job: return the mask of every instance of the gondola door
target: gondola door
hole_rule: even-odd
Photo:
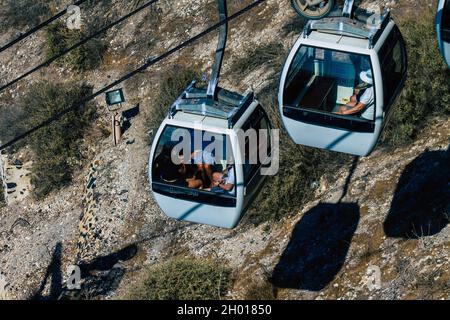
[[[389,119],[392,113],[392,107],[399,95],[405,83],[407,74],[407,55],[405,42],[397,26],[394,26],[383,45],[380,49],[378,53],[383,82],[383,126],[385,126]]]
[[[269,161],[272,154],[271,125],[269,120],[265,112],[261,106],[258,106],[253,112],[242,128],[243,137],[240,137],[244,143],[242,150],[244,153],[243,158],[244,207],[246,211],[259,193],[264,183],[266,176],[262,174],[262,168],[269,165]]]

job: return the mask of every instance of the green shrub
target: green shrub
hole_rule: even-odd
[[[212,262],[204,260],[173,259],[163,264],[151,267],[144,271],[141,282],[128,292],[127,299],[148,300],[206,300],[223,298],[229,288],[231,280],[231,270],[216,262]]]
[[[5,23],[7,27],[21,28],[28,27],[33,27],[37,25],[41,22],[41,17],[45,15],[49,12],[49,8],[48,4],[42,1],[28,0],[7,0],[6,3]]]
[[[421,14],[412,14],[401,20],[399,24],[407,45],[408,55],[408,77],[404,88],[394,108],[391,120],[387,127],[383,140],[388,145],[395,146],[410,142],[422,130],[430,116],[442,115],[447,117],[450,112],[450,83],[449,79],[450,73],[438,49],[434,24],[434,12],[424,2],[418,6],[422,7],[416,11]]]
[[[1,144],[7,143],[14,138],[25,131],[25,124],[26,114],[20,106],[16,106],[12,103],[8,103],[4,108],[0,108],[0,140]],[[11,149],[15,149],[19,148],[22,144],[20,142],[10,148]]]
[[[64,66],[66,65],[73,70],[82,71],[91,70],[97,68],[101,65],[106,47],[102,39],[94,38],[76,49],[64,55],[64,56],[57,60],[57,65]],[[48,59],[60,53],[64,50],[69,48],[83,39],[89,36],[89,34],[81,30],[70,30],[60,21],[49,26],[46,30],[46,55]]]
[[[95,109],[91,103],[83,107],[67,113],[59,119],[41,128],[28,137],[26,142],[34,152],[35,156],[32,172],[32,183],[34,187],[34,193],[37,198],[43,198],[51,191],[59,188],[71,181],[72,175],[77,162],[81,157],[79,150],[80,139],[84,136],[86,130],[95,116]],[[73,84],[55,84],[42,82],[32,86],[30,90],[22,99],[20,103],[27,116],[26,127],[31,128],[41,123],[61,111],[69,107],[92,91],[92,87],[78,87]]]

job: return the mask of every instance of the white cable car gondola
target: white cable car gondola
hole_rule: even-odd
[[[362,156],[368,155],[374,148],[391,111],[391,106],[403,87],[406,77],[407,61],[405,44],[398,28],[388,13],[374,14],[358,8],[353,14],[353,1],[347,0],[342,11],[335,11],[325,18],[309,21],[290,53],[284,66],[281,77],[278,96],[279,108],[284,126],[292,139],[299,144]]]
[[[226,42],[227,25],[225,22],[220,29],[218,48],[210,82],[207,89],[197,88],[194,80],[170,108],[168,114],[156,134],[151,150],[149,162],[149,178],[154,197],[164,213],[170,217],[181,220],[227,228],[235,227],[262,187],[265,177],[261,171],[270,164],[272,140],[270,122],[265,112],[250,90],[242,95],[217,87]],[[226,0],[218,0],[220,19],[226,21]],[[250,129],[265,133],[252,136],[241,135]]]
[[[436,29],[439,47],[440,50],[447,64],[450,69],[450,0],[440,0],[438,4],[438,8],[436,18]]]

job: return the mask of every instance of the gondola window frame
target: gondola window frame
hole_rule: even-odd
[[[160,153],[156,152],[161,144],[161,141],[167,128],[170,127],[177,129],[198,130],[198,129],[172,124],[169,123],[164,126],[158,139],[152,161],[152,170],[151,174],[152,178],[152,188],[155,193],[161,194],[172,198],[190,201],[197,203],[222,207],[236,207],[237,203],[237,183],[235,186],[233,194],[225,193],[219,193],[200,189],[196,189],[173,184],[163,181],[159,178],[155,177],[154,171],[155,159]],[[206,132],[223,135],[227,140],[227,145],[231,146],[231,135],[223,132],[216,132],[205,130],[201,130],[203,135]],[[236,167],[234,164],[233,168],[235,177],[237,177]],[[230,148],[230,152],[234,151]],[[237,156],[233,153],[233,157]]]
[[[383,85],[383,111],[388,112],[393,104],[406,79],[407,61],[406,47],[405,42],[400,32],[399,28],[395,25],[385,42],[378,52],[380,63]],[[396,83],[389,82],[393,79],[393,74],[387,70],[387,66],[393,61],[395,60],[394,51],[398,48],[401,60],[400,62],[401,66],[400,77],[399,81]]]
[[[309,49],[317,49],[324,50],[326,56],[326,51],[343,53],[351,55],[355,55],[366,58],[374,75],[374,68],[371,53],[366,53],[327,48],[326,46],[321,46],[310,44],[301,44],[295,53],[288,70],[284,84],[283,93],[283,115],[294,120],[330,128],[350,130],[356,132],[362,132],[373,133],[375,130],[375,124],[377,117],[378,107],[379,109],[377,94],[374,94],[374,118],[371,120],[359,117],[335,114],[331,112],[305,108],[288,105],[286,102],[286,89],[293,79],[292,71],[292,67],[294,64],[298,65],[304,62],[305,58],[309,53]],[[294,62],[302,48],[306,48],[307,51],[302,56],[302,58]],[[375,80],[373,84],[374,93],[377,93],[377,85]],[[297,71],[293,74],[297,74],[299,70],[296,65]]]

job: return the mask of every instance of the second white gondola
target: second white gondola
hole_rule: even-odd
[[[334,12],[328,17],[319,20],[309,21],[291,51],[284,66],[281,77],[278,97],[280,113],[284,126],[292,139],[299,144],[361,156],[366,156],[373,150],[392,110],[393,103],[403,87],[406,78],[407,64],[406,47],[399,29],[388,12],[378,15],[357,9],[354,14],[351,7],[345,12]]]

